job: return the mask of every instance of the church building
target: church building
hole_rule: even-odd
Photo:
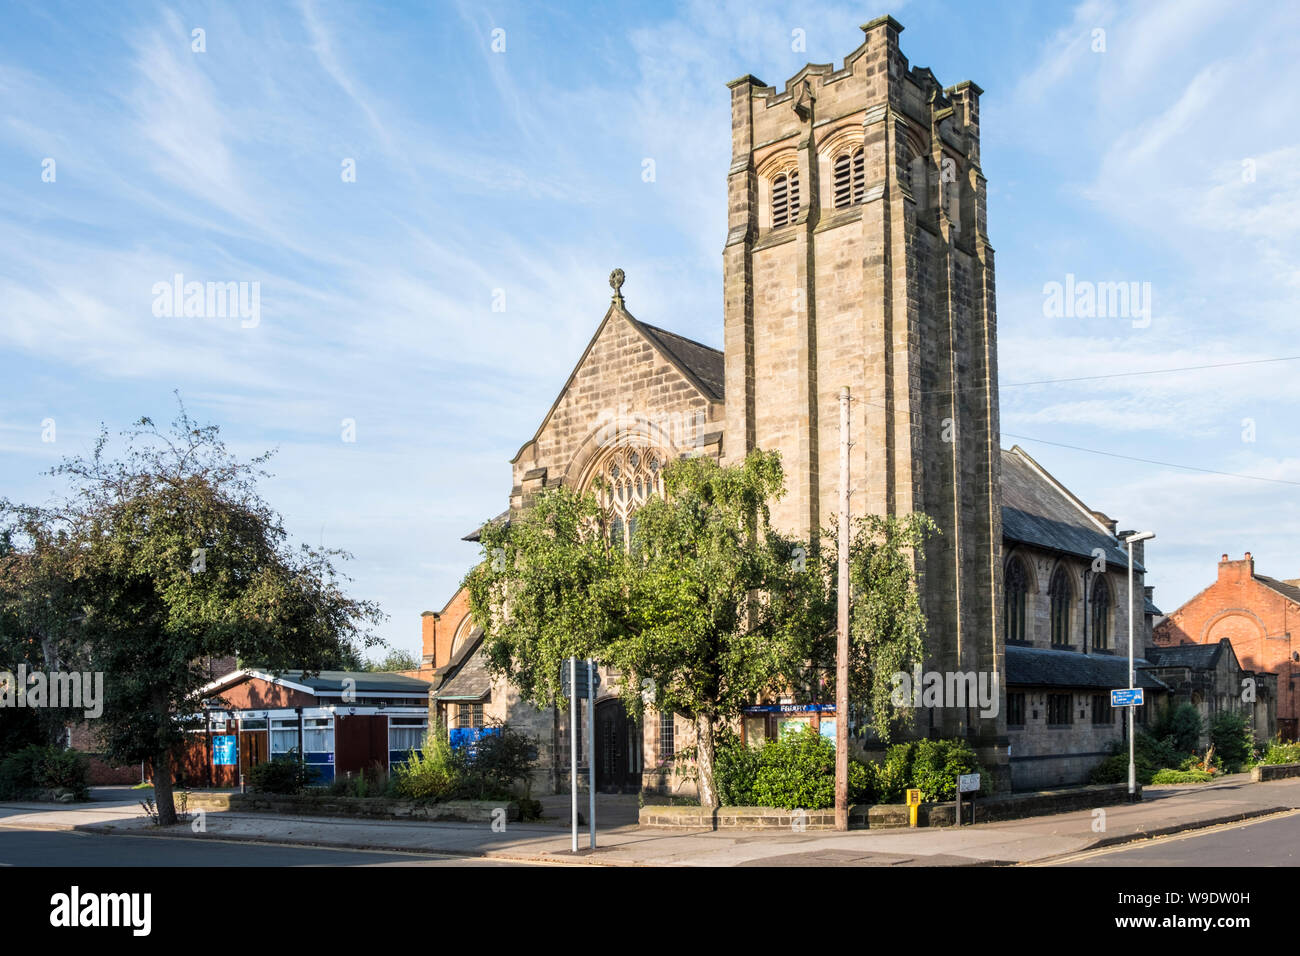
[[[1124,636],[1132,615],[1143,648],[1155,607],[1145,600],[1140,549],[1133,593],[1128,594],[1126,556],[1113,520],[1088,508],[1020,448],[1000,449],[994,261],[986,213],[986,182],[980,159],[980,88],[969,81],[945,88],[928,68],[910,66],[899,47],[900,23],[884,16],[862,26],[864,40],[839,66],[808,64],[777,89],[748,74],[730,83],[732,157],[725,172],[728,222],[723,257],[722,352],[641,320],[627,306],[621,269],[611,274],[612,300],[553,404],[512,459],[513,482],[504,521],[526,509],[537,492],[562,485],[586,491],[602,476],[606,503],[630,537],[638,506],[662,490],[662,468],[683,455],[704,455],[732,464],[755,448],[781,452],[788,493],[772,510],[775,525],[809,539],[836,522],[839,468],[839,392],[851,388],[853,513],[928,514],[939,526],[916,570],[927,623],[925,671],[995,677],[1000,696],[992,714],[973,706],[921,709],[913,735],[966,738],[1001,788],[1085,781],[1089,763],[1121,729],[1092,722],[1099,680],[1127,684]],[[534,709],[484,666],[464,592],[424,618],[424,671],[433,673],[432,708],[454,729],[505,719],[536,737],[549,781],[560,786],[567,764],[567,721],[553,709]],[[677,789],[676,755],[694,736],[687,721],[655,713],[633,722],[605,682],[597,705],[597,779],[603,789]],[[1052,722],[1033,704],[1051,674]],[[771,720],[746,721],[750,737],[774,730]],[[1020,695],[1018,713],[1008,714],[1008,692]],[[801,701],[756,702],[798,710]]]

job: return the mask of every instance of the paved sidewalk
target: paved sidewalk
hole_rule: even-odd
[[[1300,808],[1300,779],[1252,785],[1245,775],[1198,787],[1147,788],[1142,804],[1107,807],[1103,818],[1086,811],[956,828],[835,832],[705,831],[642,830],[632,825],[601,826],[595,853],[586,850],[586,830],[581,831],[579,855],[571,854],[569,835],[553,821],[538,824],[510,823],[504,832],[493,832],[488,824],[382,821],[210,811],[203,816],[204,832],[196,833],[190,823],[163,830],[151,826],[138,807],[81,805],[74,808],[0,805],[0,826],[42,827],[174,838],[208,839],[479,856],[517,860],[616,865],[779,866],[816,865],[993,865],[1031,862],[1146,837]]]

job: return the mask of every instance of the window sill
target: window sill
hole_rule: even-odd
[[[798,237],[798,233],[794,226],[798,224],[790,224],[765,230],[751,248],[756,251],[793,241]]]

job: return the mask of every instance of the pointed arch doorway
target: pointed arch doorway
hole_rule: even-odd
[[[622,702],[615,698],[597,702],[595,715],[596,749],[596,786],[599,793],[634,793],[640,791],[642,784],[642,750],[640,726],[628,714]]]

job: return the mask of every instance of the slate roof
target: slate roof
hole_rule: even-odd
[[[489,696],[492,684],[492,677],[488,670],[485,656],[480,652],[482,633],[456,660],[446,666],[446,674],[437,690],[432,695],[435,700],[482,700]]]
[[[1008,685],[1110,689],[1128,687],[1128,657],[1008,645],[1005,649],[1006,679]],[[1139,687],[1161,690],[1169,689],[1164,683],[1140,668],[1151,665],[1149,661],[1139,658],[1136,662],[1136,680]]]
[[[1153,665],[1161,667],[1181,666],[1201,669],[1216,667],[1223,648],[1222,641],[1206,644],[1186,644],[1163,647],[1148,647],[1145,652],[1146,657]]]
[[[1300,588],[1291,582],[1282,581],[1263,575],[1255,574],[1254,579],[1262,584],[1294,602],[1300,605]]]
[[[323,671],[315,676],[305,676],[300,672],[286,672],[280,675],[285,680],[311,687],[313,691],[331,693],[344,691],[344,680],[355,681],[351,687],[358,693],[385,693],[427,695],[431,685],[428,681],[393,673],[377,672]]]
[[[1002,515],[1004,539],[1092,559],[1094,548],[1102,548],[1108,564],[1127,568],[1127,553],[1119,539],[1104,532],[1085,516],[1078,506],[1035,466],[1024,451],[1017,447],[1002,453]],[[1135,559],[1135,572],[1144,572],[1143,566]]]
[[[724,353],[695,341],[637,320],[632,319],[658,346],[669,358],[674,359],[700,381],[715,400],[723,400],[725,388]]]

